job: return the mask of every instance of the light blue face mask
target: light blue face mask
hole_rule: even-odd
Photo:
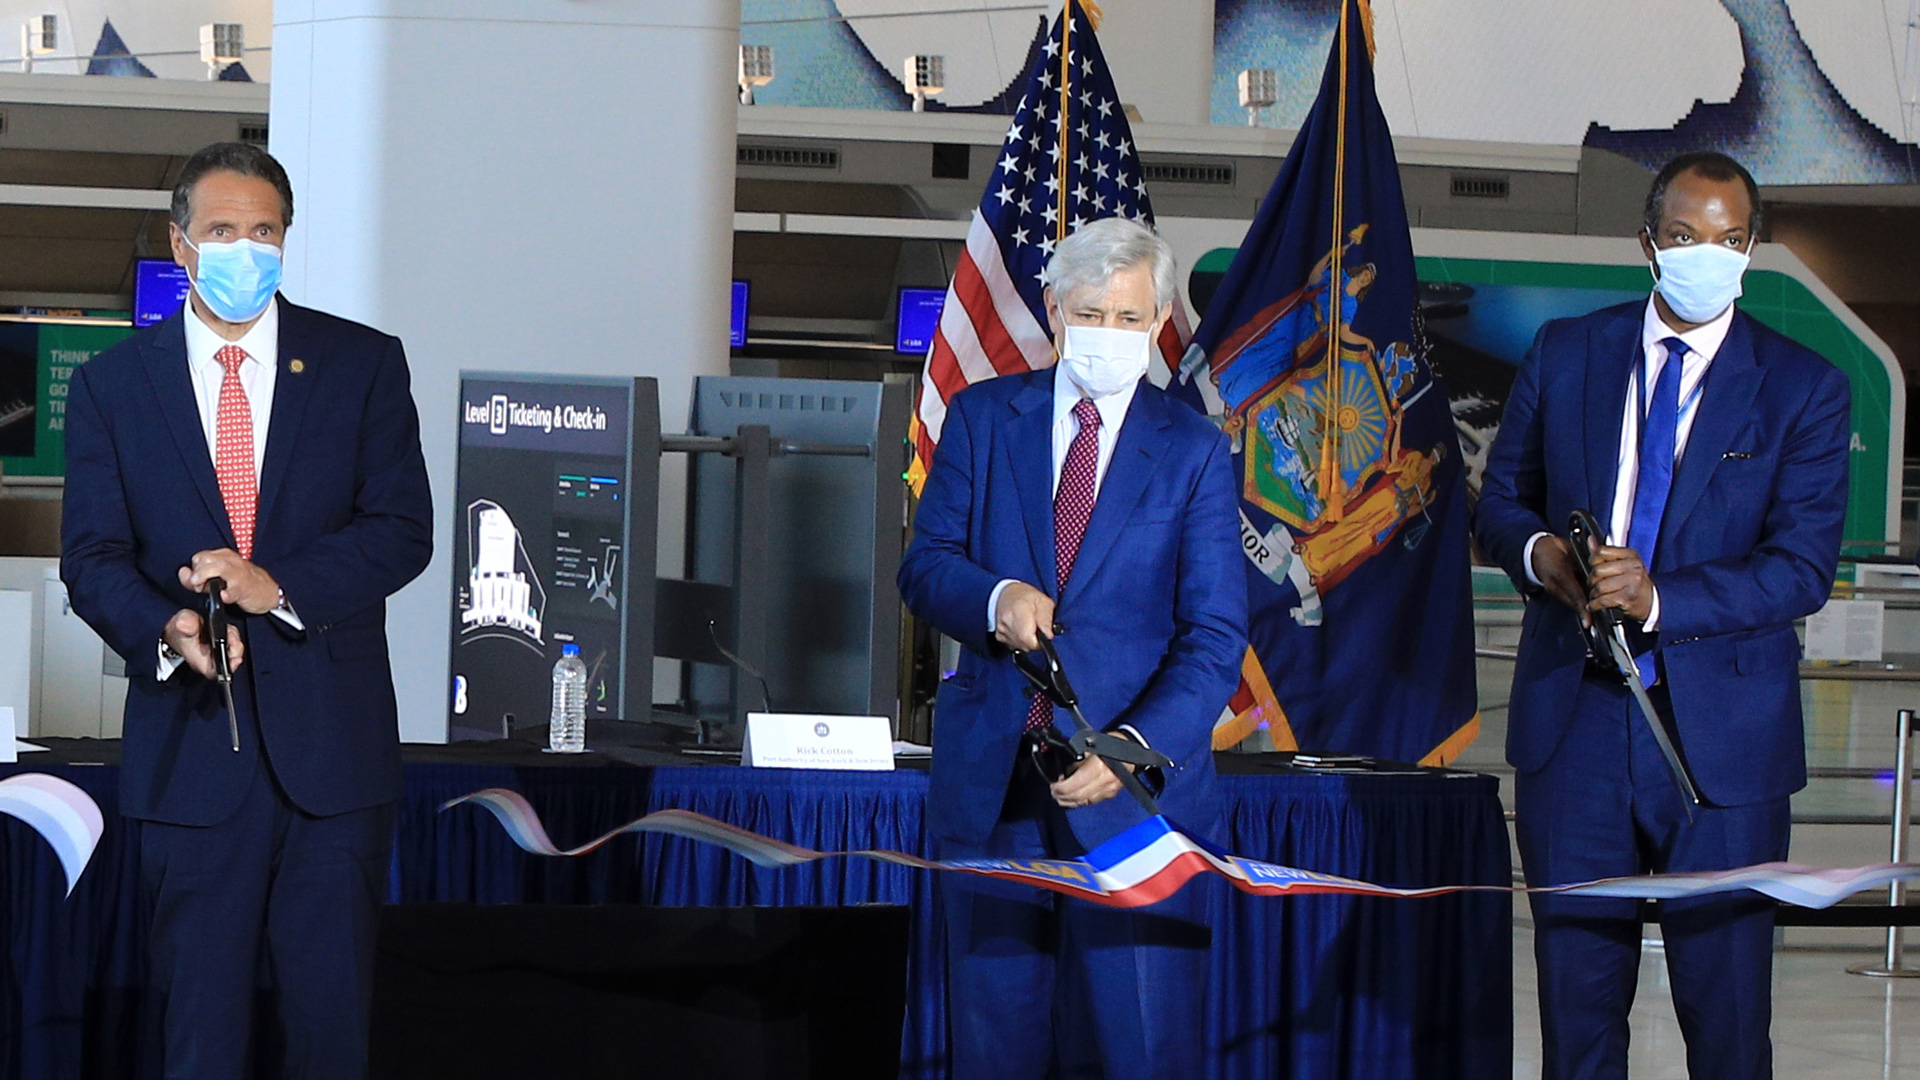
[[[198,271],[191,284],[214,315],[229,323],[245,323],[261,315],[270,303],[282,280],[282,251],[274,246],[243,238],[229,242],[209,242],[196,247],[189,240],[187,245],[199,254]]]
[[[1751,259],[1748,254],[1718,243],[1698,243],[1655,249],[1656,289],[1666,300],[1674,314],[1689,323],[1705,323],[1720,315],[1742,294],[1742,279]]]

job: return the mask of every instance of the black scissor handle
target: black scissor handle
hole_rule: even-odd
[[[238,720],[232,690],[233,674],[232,657],[229,651],[228,636],[229,619],[220,595],[227,586],[221,577],[212,577],[207,583],[206,599],[207,609],[206,619],[216,683],[222,688],[229,724],[231,748],[235,753],[240,750]]]
[[[1035,653],[1014,650],[1013,655],[1016,667],[1039,691],[1046,694],[1056,705],[1071,710],[1078,706],[1078,698],[1065,673],[1055,646],[1048,636],[1039,635],[1039,651],[1042,655],[1038,662],[1033,659]],[[1055,632],[1064,629],[1056,625]]]
[[[1566,537],[1572,550],[1583,590],[1590,592],[1593,578],[1592,544],[1604,542],[1596,518],[1587,510],[1577,508],[1570,512]],[[1620,623],[1624,613],[1618,608],[1605,608],[1593,613],[1593,622],[1603,629],[1609,630]]]
[[[230,677],[231,671],[227,647],[228,617],[220,596],[227,585],[221,577],[213,577],[206,584],[206,613],[211,650],[216,659],[216,668],[221,678]]]
[[[1599,538],[1600,533],[1597,521],[1588,510],[1578,508],[1570,511],[1566,538],[1572,548],[1583,584],[1590,584],[1592,573],[1592,556],[1591,543]]]
[[[1165,754],[1125,737],[1092,729],[1075,731],[1066,741],[1080,756],[1093,755],[1142,768],[1156,768],[1168,771],[1176,770],[1176,764]]]

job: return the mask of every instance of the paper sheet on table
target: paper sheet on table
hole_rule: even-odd
[[[1852,661],[1876,663],[1882,661],[1885,623],[1884,600],[1831,600],[1820,610],[1806,619],[1805,658],[1814,661]]]

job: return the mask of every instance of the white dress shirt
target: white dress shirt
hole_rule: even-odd
[[[217,458],[217,419],[220,391],[226,371],[215,354],[230,343],[248,354],[237,372],[251,412],[253,432],[253,462],[257,480],[263,461],[277,373],[278,343],[278,302],[276,297],[257,321],[238,341],[228,342],[205,323],[189,299],[184,320],[189,373],[210,460]],[[161,641],[157,677],[164,682],[179,667],[183,660]],[[272,613],[296,629],[304,630],[304,625],[284,598]]]
[[[1054,379],[1053,416],[1051,427],[1052,490],[1056,497],[1068,451],[1080,431],[1080,423],[1073,410],[1083,398],[1079,389],[1062,368]],[[1101,420],[1097,435],[1097,450],[1095,470],[1095,501],[1117,443],[1119,432],[1139,384],[1137,382],[1123,390],[1093,401]],[[990,634],[997,626],[997,605],[1001,595],[1015,579],[1004,579],[997,584],[990,594],[987,607],[987,623]]]
[[[1638,473],[1639,439],[1647,402],[1642,400],[1641,386],[1654,387],[1670,354],[1663,340],[1677,336],[1690,350],[1684,355],[1679,390],[1679,406],[1674,455],[1675,468],[1681,463],[1697,412],[1707,372],[1728,335],[1735,308],[1731,306],[1713,320],[1680,334],[1664,323],[1651,297],[1643,315],[1642,344],[1643,365],[1631,372],[1622,419],[1607,543],[1624,545],[1630,532],[1633,502]],[[1539,586],[1531,561],[1534,545],[1547,533],[1539,533],[1530,538],[1522,557],[1530,580]],[[1657,631],[1660,611],[1658,594],[1655,588],[1648,618],[1643,625],[1647,631]]]

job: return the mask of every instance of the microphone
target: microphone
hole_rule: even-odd
[[[772,702],[766,679],[762,673],[726,647],[718,638],[716,624],[711,618],[708,622],[709,635],[719,653],[745,673],[752,676],[759,682],[763,696],[763,703],[767,712],[772,713],[777,711]]]

